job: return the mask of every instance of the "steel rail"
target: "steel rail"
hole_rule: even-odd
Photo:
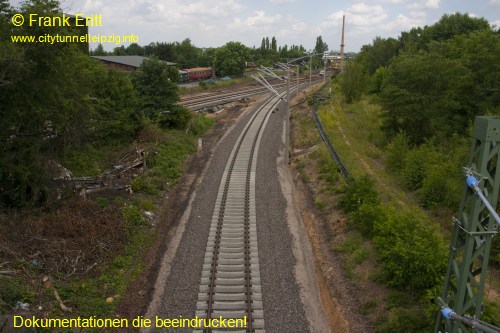
[[[255,177],[256,159],[262,131],[271,112],[281,100],[273,96],[263,106],[256,111],[240,135],[230,157],[220,185],[205,256],[205,263],[201,282],[196,314],[200,318],[210,318],[222,316],[226,318],[246,318],[246,332],[265,333],[264,325],[258,256],[255,209]],[[202,332],[220,332],[207,326]]]
[[[259,87],[261,88],[256,88],[240,90],[235,91],[222,94],[211,94],[207,96],[200,96],[186,99],[182,99],[179,103],[183,106],[192,110],[193,111],[217,105],[231,102],[242,98],[249,97],[260,94],[269,92],[265,88]],[[280,84],[276,85],[273,85],[273,87],[278,88],[285,88],[287,84]],[[305,82],[305,80],[301,80],[301,84]]]
[[[255,182],[258,151],[265,127],[270,116],[286,92],[269,98],[251,117],[239,136],[232,150],[222,176],[212,217],[198,296],[196,311],[197,318],[208,319],[230,318],[237,319],[246,319],[246,326],[228,331],[242,333],[265,333],[257,239],[255,195]],[[228,329],[202,327],[192,333],[212,333],[227,332]]]

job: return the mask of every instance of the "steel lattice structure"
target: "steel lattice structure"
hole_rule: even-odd
[[[457,315],[480,319],[483,308],[483,298],[487,275],[488,264],[492,241],[492,237],[496,234],[497,223],[485,205],[471,188],[466,187],[461,203],[458,219],[453,219],[454,227],[450,249],[449,261],[442,296],[437,298],[439,305],[444,308],[449,306]],[[484,117],[476,117],[466,174],[475,175],[479,180],[478,187],[495,210],[497,202],[500,184],[500,117]],[[435,332],[457,333],[472,332],[471,328],[459,321],[446,319],[438,312],[435,328]]]

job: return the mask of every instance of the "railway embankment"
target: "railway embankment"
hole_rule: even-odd
[[[318,107],[318,113],[325,131],[343,162],[356,181],[349,185],[340,175],[338,166],[332,159],[328,150],[320,138],[311,114],[311,107],[305,105],[293,111],[292,142],[295,152],[292,159],[299,196],[303,206],[303,219],[307,224],[310,238],[315,250],[318,266],[330,298],[339,303],[338,307],[346,311],[349,325],[366,325],[361,331],[393,332],[396,328],[414,332],[432,330],[437,309],[434,301],[439,292],[447,261],[447,243],[449,239],[449,227],[453,211],[446,207],[442,209],[422,208],[419,194],[403,188],[400,181],[386,166],[389,153],[380,130],[380,107],[367,95],[358,103],[344,104],[333,83],[331,95],[328,87],[323,91],[324,100]],[[499,273],[492,268],[485,318],[498,318],[498,284],[494,278]]]

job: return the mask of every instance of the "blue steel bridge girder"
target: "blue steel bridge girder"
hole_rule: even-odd
[[[477,194],[466,185],[459,210],[458,219],[453,219],[454,225],[450,249],[449,261],[442,294],[438,299],[439,306],[452,308],[457,315],[464,316],[470,316],[480,320],[483,308],[483,298],[487,277],[487,270],[492,241],[492,237],[496,234],[497,223]],[[475,119],[473,135],[469,156],[467,172],[474,174],[481,179],[478,186],[493,208],[496,209],[500,185],[500,118],[480,116]],[[436,321],[435,332],[460,333],[472,332],[472,328],[464,325],[460,321],[445,319],[439,311]]]

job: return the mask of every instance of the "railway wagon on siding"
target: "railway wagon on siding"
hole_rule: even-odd
[[[188,81],[188,72],[187,72],[184,70],[179,70],[179,82],[184,82]]]
[[[213,75],[213,71],[211,67],[197,67],[199,68],[183,69],[183,71],[186,71],[188,76],[188,80],[192,80],[205,79],[211,78]]]

